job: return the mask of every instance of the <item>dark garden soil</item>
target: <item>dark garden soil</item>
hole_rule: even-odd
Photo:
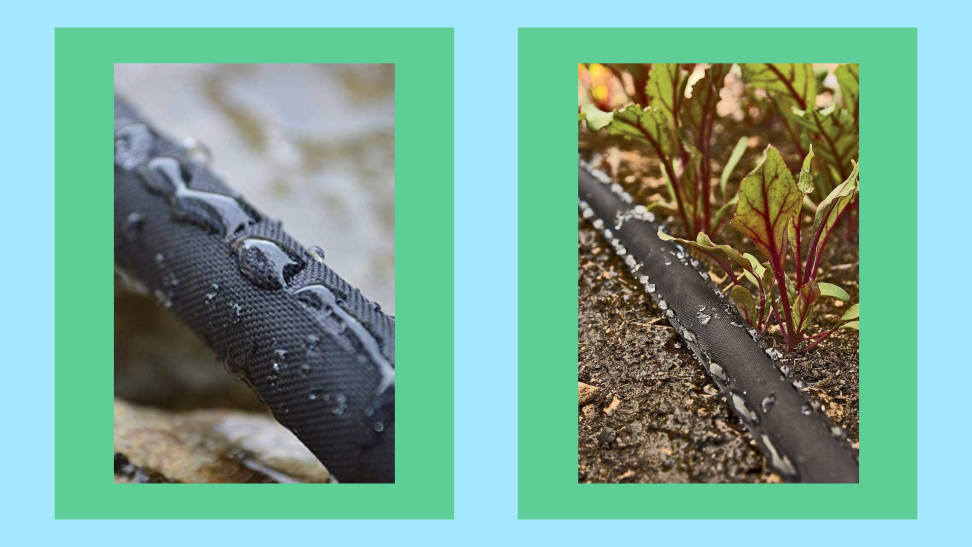
[[[584,221],[579,219],[578,309],[579,455],[578,478],[580,482],[780,482],[738,418],[730,410],[715,384],[706,376],[693,357],[600,234]],[[805,382],[807,396],[820,402],[830,418],[845,429],[850,442],[858,446],[858,339],[856,331],[843,329],[811,351],[783,358]],[[850,293],[852,302],[857,302],[857,243],[852,232],[831,241],[819,280],[838,283]],[[816,317],[820,329],[834,323],[844,311],[830,299]],[[768,341],[782,351],[780,338],[770,333]],[[723,239],[729,244],[746,246],[745,242],[733,241],[727,230]]]

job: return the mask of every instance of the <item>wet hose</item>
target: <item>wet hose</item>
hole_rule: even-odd
[[[604,235],[700,362],[708,375],[725,395],[729,405],[757,442],[771,467],[790,482],[835,483],[859,482],[857,454],[849,445],[842,429],[836,426],[800,393],[801,381],[793,378],[790,368],[779,362],[779,353],[767,346],[755,329],[748,327],[735,308],[711,282],[699,263],[677,244],[661,240],[657,235],[659,226],[650,212],[633,204],[631,196],[602,172],[581,161],[579,172],[580,209],[582,216]]]
[[[266,217],[235,193],[184,148],[155,131],[128,103],[115,97],[114,212],[116,270],[185,322],[225,362],[227,369],[251,386],[279,422],[292,431],[340,482],[394,482],[394,320],[325,265],[322,250],[303,247],[283,230],[280,222]]]

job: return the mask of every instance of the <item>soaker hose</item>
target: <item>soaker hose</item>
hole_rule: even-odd
[[[114,213],[116,271],[147,292],[189,326],[224,362],[228,370],[251,386],[280,423],[292,431],[341,482],[394,482],[394,320],[326,266],[320,248],[305,248],[283,230],[280,222],[267,217],[231,190],[202,163],[190,157],[188,151],[153,129],[128,103],[115,96]]]
[[[679,245],[661,240],[657,235],[659,226],[650,212],[633,204],[631,196],[602,172],[581,161],[579,171],[579,203],[582,216],[604,235],[694,354],[709,376],[725,395],[729,405],[757,442],[772,468],[789,482],[850,483],[859,481],[857,454],[849,445],[842,429],[832,424],[825,414],[809,403],[799,391],[801,381],[792,377],[792,370],[779,362],[779,353],[766,345],[756,330],[746,325],[733,304],[710,282],[700,263]]]

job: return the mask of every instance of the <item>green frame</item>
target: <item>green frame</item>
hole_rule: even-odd
[[[453,29],[55,29],[55,518],[212,518],[253,519],[276,518],[453,518],[453,499],[453,43]],[[265,485],[261,484],[115,484],[109,457],[113,441],[113,268],[112,181],[113,64],[140,63],[395,63],[395,134],[396,364],[396,483],[388,484]]]
[[[520,518],[917,518],[917,106],[917,33],[915,29],[520,29],[518,37],[518,509]],[[861,300],[865,301],[861,338],[860,384],[862,448],[859,484],[578,484],[576,399],[577,359],[577,171],[576,70],[580,62],[812,62],[860,62],[864,88],[861,114],[862,150],[868,158],[868,179],[882,185],[871,192],[865,183],[860,212]]]

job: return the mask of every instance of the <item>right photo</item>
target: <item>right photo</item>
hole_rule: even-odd
[[[578,213],[577,270],[578,483],[854,483],[859,481],[859,233],[860,169],[858,129],[860,101],[859,65],[826,63],[617,64],[593,62],[578,65]]]

